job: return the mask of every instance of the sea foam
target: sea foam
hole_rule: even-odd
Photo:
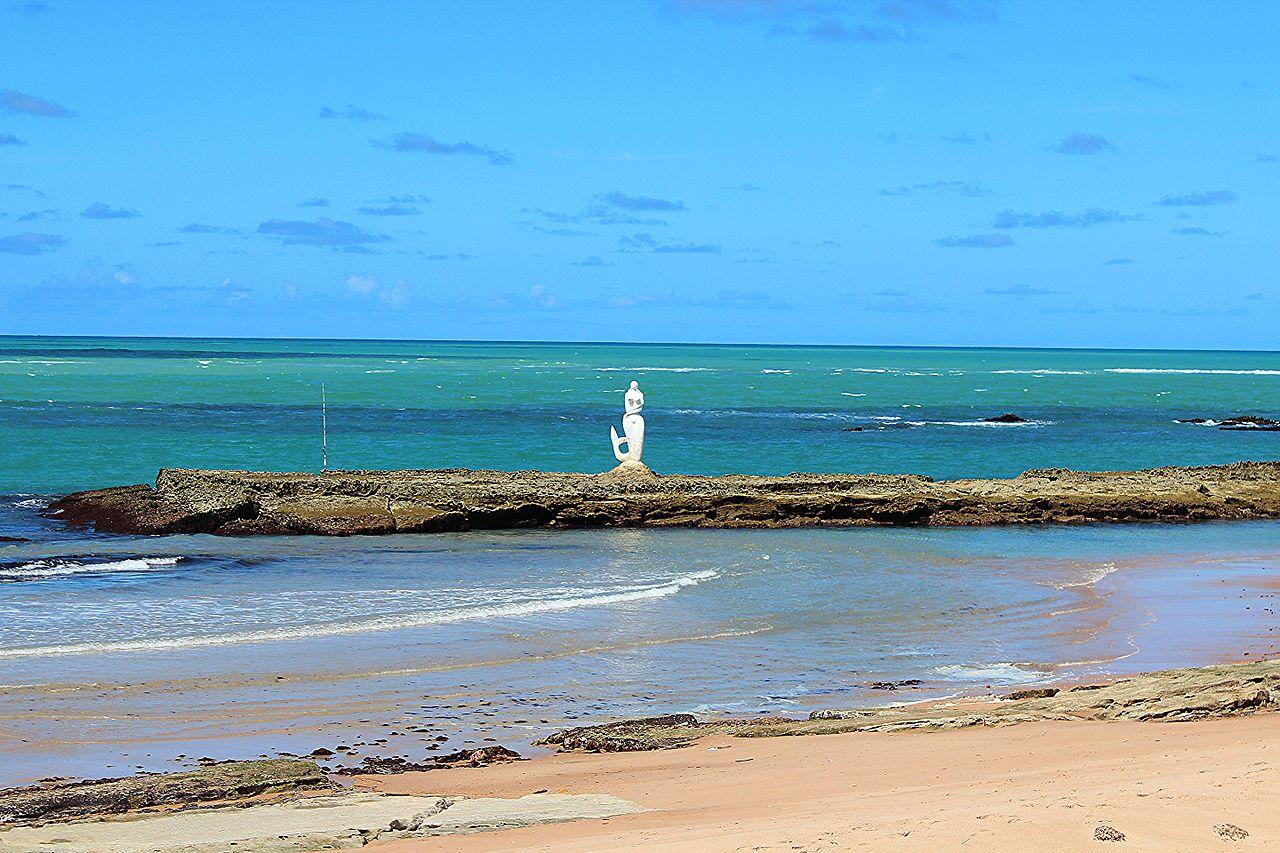
[[[425,627],[469,620],[511,618],[570,610],[585,607],[597,607],[671,596],[686,588],[718,576],[717,572],[709,570],[688,574],[663,583],[631,587],[616,591],[551,599],[466,607],[346,621],[196,636],[93,642],[0,649],[0,659],[139,651],[144,652],[179,650],[267,642],[318,638]]]
[[[85,562],[81,560],[60,560],[54,559],[38,560],[6,568],[0,568],[0,580],[18,580],[37,579],[72,575],[146,571],[158,568],[174,566],[183,558],[179,557],[138,557],[104,562]]]

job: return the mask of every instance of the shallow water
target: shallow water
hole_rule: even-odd
[[[1001,689],[1058,678],[1186,665],[1275,648],[1274,584],[1280,526],[1268,522],[1185,526],[735,531],[641,530],[482,533],[340,539],[225,539],[198,535],[143,538],[70,535],[11,499],[0,527],[40,541],[0,546],[0,721],[29,744],[0,743],[0,785],[51,773],[89,774],[184,765],[174,756],[246,757],[389,739],[357,753],[424,756],[441,736],[446,750],[490,737],[525,752],[531,739],[568,723],[658,712],[783,713]],[[921,679],[919,687],[888,692],[869,689],[871,682]]]
[[[364,754],[422,756],[491,738],[526,752],[531,739],[568,723],[658,712],[805,714],[812,709],[933,697],[1073,677],[1200,663],[1273,649],[1280,523],[1061,528],[523,532],[356,538],[107,537],[68,529],[39,515],[50,493],[152,479],[160,465],[308,470],[319,463],[319,386],[328,388],[331,466],[376,468],[456,466],[600,471],[613,464],[606,436],[628,379],[639,378],[647,396],[647,461],[660,472],[882,471],[951,476],[1006,476],[1031,467],[1121,468],[1276,458],[1280,433],[1238,433],[1173,422],[1176,417],[1276,413],[1280,354],[291,341],[200,341],[0,338],[0,494],[0,535],[30,540],[0,546],[0,786],[49,774],[91,775],[185,766],[204,753],[223,759],[348,744]],[[890,692],[869,689],[870,682],[915,679],[922,684]],[[1020,413],[1030,424],[990,425],[982,417]]]

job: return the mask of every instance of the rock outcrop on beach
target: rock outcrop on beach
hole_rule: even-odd
[[[92,525],[102,532],[133,534],[208,533],[228,535],[271,534],[351,535],[517,528],[669,527],[758,528],[811,526],[968,525],[1226,520],[1280,518],[1280,462],[1244,462],[1194,468],[1171,467],[1132,472],[1077,472],[1064,469],[1033,469],[1011,479],[934,480],[918,475],[793,474],[781,477],[656,475],[646,469],[590,474],[466,470],[382,471],[333,471],[320,474],[170,469],[160,470],[155,486],[135,485],[71,494],[52,503],[48,513],[73,525]]]
[[[0,827],[57,819],[61,820],[92,815],[101,815],[214,801],[238,800],[270,793],[327,790],[335,788],[313,761],[275,760],[228,762],[181,773],[141,775],[129,778],[53,784],[28,788],[0,791]]]
[[[1280,659],[1243,664],[1227,664],[1140,674],[1103,685],[1083,685],[1068,689],[1022,690],[1001,700],[979,699],[814,712],[805,720],[770,717],[698,721],[693,715],[681,714],[568,729],[554,734],[539,742],[566,751],[606,752],[657,750],[683,746],[708,735],[759,737],[829,734],[848,732],[937,731],[1053,720],[1104,721],[1121,719],[1148,722],[1181,722],[1280,711]]]

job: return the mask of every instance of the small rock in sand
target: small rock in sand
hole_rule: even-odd
[[[1220,838],[1231,841],[1243,841],[1249,837],[1249,832],[1240,827],[1229,823],[1225,823],[1215,826],[1215,831]]]
[[[1001,698],[1008,700],[1019,700],[1043,698],[1050,698],[1056,696],[1060,691],[1056,688],[1032,688],[1013,691]]]
[[[1126,835],[1115,828],[1105,824],[1100,824],[1095,829],[1093,835],[1094,840],[1099,841],[1122,842],[1126,840]]]

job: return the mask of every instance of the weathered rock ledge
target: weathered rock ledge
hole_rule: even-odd
[[[805,720],[771,717],[743,718],[700,721],[691,714],[678,714],[562,730],[538,742],[565,751],[612,752],[656,750],[685,746],[705,736],[767,737],[829,734],[855,732],[940,731],[981,726],[991,727],[1059,720],[1092,721],[1131,720],[1142,722],[1182,722],[1274,712],[1280,708],[1280,659],[1220,665],[1145,673],[1104,684],[1016,691],[998,700],[990,697],[884,707],[815,711]]]
[[[1228,465],[1192,468],[1171,467],[1132,472],[1076,472],[1063,469],[1035,469],[1013,478],[937,481],[918,475],[658,476],[641,467],[598,475],[565,473],[476,471],[463,469],[411,471],[334,471],[321,474],[172,469],[160,470],[155,483],[76,493],[55,501],[48,511],[68,523],[93,525],[102,532],[141,534],[195,533],[348,535],[514,528],[660,527],[752,528],[877,525],[967,525],[1228,520],[1280,518],[1280,462],[1241,462]]]

